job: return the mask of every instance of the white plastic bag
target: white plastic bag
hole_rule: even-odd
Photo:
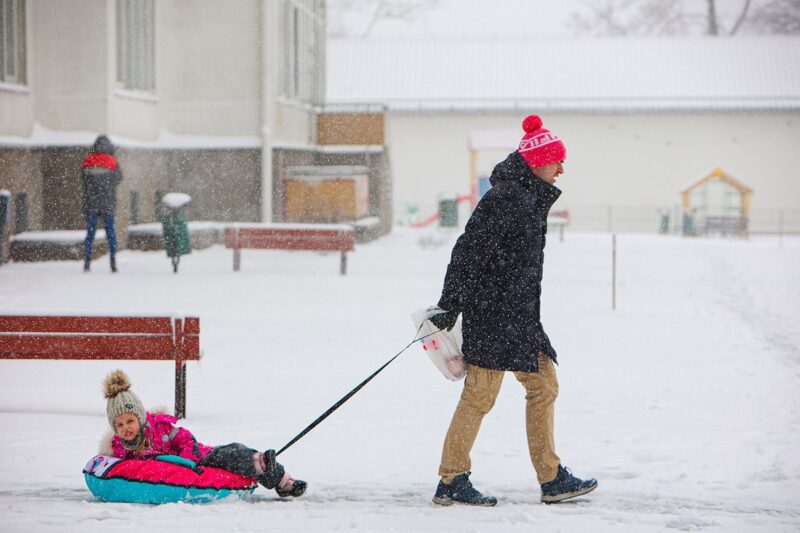
[[[460,317],[451,331],[444,330],[440,331],[428,318],[443,311],[435,306],[424,309],[420,309],[414,312],[411,317],[417,332],[417,338],[426,337],[422,342],[422,347],[434,364],[446,378],[452,381],[458,381],[466,375],[466,367],[461,349],[463,342]]]

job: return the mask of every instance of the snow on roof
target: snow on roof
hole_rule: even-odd
[[[256,136],[219,136],[176,134],[162,129],[156,139],[151,141],[142,141],[111,134],[109,136],[115,145],[123,147],[174,149],[255,148],[261,147],[261,139]],[[0,136],[0,145],[7,146],[92,146],[99,132],[52,130],[36,122],[33,126],[31,135],[27,137],[9,136]]]
[[[767,37],[703,38],[530,40],[498,41],[329,39],[327,47],[327,97],[331,104],[364,103],[384,103],[393,111],[526,109],[575,111],[610,110],[681,110],[800,109],[800,37]]]

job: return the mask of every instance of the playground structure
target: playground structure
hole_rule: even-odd
[[[517,149],[520,135],[517,130],[474,130],[469,133],[468,142],[468,148],[470,155],[469,194],[459,195],[454,199],[443,199],[439,201],[439,211],[411,225],[411,227],[418,228],[429,226],[437,221],[444,227],[452,227],[457,226],[457,209],[459,204],[468,203],[473,210],[480,199],[491,186],[488,177],[478,177],[478,161],[479,153],[483,151],[513,151]],[[565,209],[560,211],[552,211],[548,217],[548,223],[559,228],[559,239],[563,241],[564,227],[569,224],[570,218],[569,211]]]
[[[750,214],[750,207],[753,190],[745,184],[726,173],[720,168],[715,168],[711,173],[687,185],[681,192],[683,219],[683,236],[690,236],[714,234],[729,236],[747,237]]]
[[[517,148],[519,140],[519,132],[515,130],[474,130],[469,133],[468,140],[468,148],[470,155],[469,190],[467,194],[456,196],[454,205],[448,201],[440,202],[440,212],[445,205],[450,210],[467,201],[473,210],[483,193],[489,188],[487,177],[479,188],[478,165],[478,157],[480,152],[489,150],[512,151]],[[439,220],[441,213],[438,212],[412,225],[412,227],[425,227]]]
[[[481,151],[497,150],[498,151],[513,151],[517,149],[519,143],[520,133],[516,130],[474,130],[469,133],[468,143],[468,147],[470,154],[470,195],[473,209],[479,199],[478,156]]]

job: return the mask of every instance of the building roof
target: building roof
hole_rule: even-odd
[[[530,40],[500,41],[331,39],[327,42],[327,98],[331,104],[384,103],[393,111],[500,110],[530,109],[560,111],[800,110],[800,37],[766,37],[573,39],[540,41]]]
[[[720,168],[715,168],[711,173],[690,183],[680,191],[683,194],[687,194],[703,185],[709,181],[717,179],[726,183],[743,193],[752,193],[753,189],[748,186],[741,181],[726,173]]]

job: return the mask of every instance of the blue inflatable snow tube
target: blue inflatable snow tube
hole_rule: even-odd
[[[89,461],[83,471],[88,488],[98,500],[106,502],[157,504],[182,502],[193,503],[206,503],[230,497],[241,497],[251,494],[257,485],[257,481],[222,469],[207,467],[198,467],[193,461],[175,456],[160,456],[154,460],[121,459],[99,455]]]

